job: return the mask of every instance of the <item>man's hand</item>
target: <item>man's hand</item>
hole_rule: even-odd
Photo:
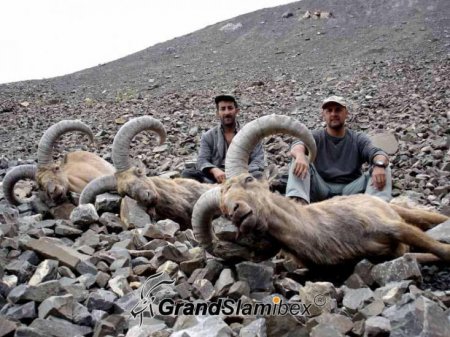
[[[376,167],[373,168],[372,175],[372,185],[373,185],[375,189],[381,190],[385,187],[386,181],[385,168],[376,166]]]
[[[212,168],[210,171],[210,172],[214,177],[218,183],[223,183],[226,179],[225,172],[218,168]]]
[[[305,154],[301,153],[300,153],[296,155],[294,162],[294,166],[293,173],[298,177],[301,179],[305,179],[306,176],[308,172],[309,166],[309,161]]]

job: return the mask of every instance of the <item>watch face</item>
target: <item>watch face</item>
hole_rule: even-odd
[[[376,161],[375,164],[375,166],[383,167],[387,167],[386,166],[383,161]]]

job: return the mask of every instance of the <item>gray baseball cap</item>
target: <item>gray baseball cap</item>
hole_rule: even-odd
[[[322,108],[324,108],[325,105],[331,102],[336,103],[342,106],[347,108],[347,103],[344,99],[343,97],[337,96],[333,95],[335,96],[331,96],[325,99],[322,104]]]

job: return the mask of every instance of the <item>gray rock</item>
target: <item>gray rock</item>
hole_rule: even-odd
[[[31,264],[27,261],[15,260],[13,260],[5,266],[5,270],[16,275],[18,278],[19,283],[23,283],[25,282],[30,278],[34,271],[36,267]]]
[[[312,328],[310,336],[313,337],[344,337],[344,335],[331,325],[323,323],[322,323]]]
[[[282,14],[282,18],[289,18],[294,16],[294,15],[293,13],[288,11],[289,12],[285,12]]]
[[[0,205],[0,223],[7,224],[12,224],[16,223],[19,216],[19,211],[15,208],[5,205]]]
[[[109,335],[116,336],[120,334],[124,329],[126,321],[124,316],[120,315],[111,315],[103,319],[98,323],[96,324],[94,333],[93,337],[101,337]]]
[[[190,257],[190,255],[187,249],[187,247],[183,247],[177,246],[170,244],[169,244],[164,247],[163,247],[161,252],[162,256],[166,259],[177,263],[182,263],[180,262],[187,261]]]
[[[6,318],[7,317],[0,316],[0,337],[3,337],[8,335],[9,334],[14,332],[17,328],[18,327],[18,323],[15,322]]]
[[[151,320],[147,320],[141,325],[143,326],[136,325],[130,328],[127,333],[125,337],[143,337],[154,336],[153,333],[160,331],[166,328],[167,328],[166,324],[157,320],[154,320],[154,322],[148,322]]]
[[[210,281],[205,279],[201,280],[196,280],[193,284],[193,294],[197,297],[207,301],[212,300],[210,299],[216,295],[214,287]]]
[[[374,293],[377,298],[382,298],[383,302],[389,305],[393,305],[394,304],[401,299],[402,295],[407,291],[411,281],[402,281],[398,282],[391,282],[387,284],[383,287],[376,289]]]
[[[299,295],[301,300],[303,304],[307,305],[311,305],[310,309],[309,309],[311,316],[315,316],[319,315],[323,312],[331,312],[336,308],[337,304],[336,305],[337,292],[333,284],[328,282],[315,282],[315,283],[307,281],[304,286],[301,286],[299,290]]]
[[[98,286],[102,288],[105,288],[106,284],[107,285],[110,278],[110,275],[104,272],[101,271],[97,273],[96,278],[95,280]]]
[[[212,221],[213,230],[216,236],[219,240],[228,241],[234,241],[236,237],[236,235],[238,231],[237,227],[229,220],[223,217],[220,217]]]
[[[63,286],[64,291],[71,294],[74,298],[75,301],[80,302],[84,301],[88,298],[89,294],[89,290],[86,290],[85,286],[81,284],[71,284],[73,285],[69,285]]]
[[[48,335],[44,332],[40,330],[37,329],[24,326],[20,326],[16,331],[14,337],[48,337]]]
[[[391,332],[391,326],[390,321],[386,318],[376,316],[378,317],[371,317],[366,320],[365,324],[365,328],[364,337],[389,337]]]
[[[170,337],[229,337],[233,336],[233,333],[229,326],[219,317],[215,316],[210,316],[206,317],[201,317],[196,325],[185,329],[174,332]]]
[[[129,313],[136,304],[140,299],[138,295],[133,292],[131,292],[121,297],[114,302],[114,311],[117,313],[121,313],[126,312],[124,313]]]
[[[380,148],[384,151],[389,155],[393,155],[397,152],[399,148],[399,144],[395,136],[392,132],[382,132],[384,133],[380,133],[370,136],[370,138],[374,146]]]
[[[37,318],[31,323],[30,328],[34,328],[43,332],[48,336],[60,337],[77,336],[86,336],[92,333],[92,328],[85,326],[81,326],[73,324],[63,319],[51,317],[50,319],[45,319]]]
[[[61,296],[51,296],[46,299],[40,304],[38,308],[38,312],[39,318],[44,319],[51,315],[64,318],[68,320],[72,320],[73,316],[73,309],[74,299],[72,294],[68,294]]]
[[[360,314],[365,318],[367,318],[380,315],[383,311],[385,308],[384,302],[380,299],[376,299],[371,303],[369,304],[359,311]]]
[[[383,316],[389,320],[392,328],[390,337],[440,336],[445,337],[450,335],[450,323],[446,314],[438,304],[425,297],[421,296],[415,300],[397,304],[388,308],[383,312]]]
[[[90,293],[88,298],[86,302],[86,306],[90,311],[95,310],[109,311],[112,307],[117,297],[113,292],[105,290],[100,289],[96,291],[91,293]]]
[[[371,271],[371,275],[378,284],[382,286],[394,281],[400,281],[410,279],[416,280],[420,282],[422,281],[422,277],[419,266],[415,258],[407,254],[403,256],[394,260],[379,264],[373,267]]]
[[[150,217],[146,212],[135,200],[130,198],[127,196],[122,199],[120,210],[120,217],[122,221],[126,226],[126,228],[143,228],[152,222],[151,221]]]
[[[77,264],[76,269],[81,275],[85,274],[89,274],[96,275],[98,272],[96,266],[87,260],[82,260]]]
[[[253,321],[249,324],[244,327],[240,330],[239,337],[265,337],[267,336],[266,329],[266,321],[264,318],[260,318]]]
[[[344,335],[346,334],[353,329],[353,323],[351,319],[345,316],[338,314],[323,313],[323,314],[312,319],[307,323],[313,321],[317,324],[322,324],[331,326],[337,330],[342,334]]]
[[[73,302],[73,315],[72,320],[75,324],[87,326],[91,326],[93,322],[93,319],[87,308],[81,304],[77,302]]]
[[[148,224],[144,230],[143,235],[148,238],[155,239],[164,239],[164,240],[173,238],[175,236],[176,232],[180,230],[180,225],[175,222],[171,220],[162,220],[154,224]]]
[[[251,262],[243,262],[236,265],[236,269],[239,280],[248,282],[249,285],[252,292],[260,290],[273,290],[272,278],[273,280],[274,269],[271,267]]]
[[[366,304],[374,299],[374,294],[372,290],[368,288],[352,289],[344,288],[344,292],[345,294],[343,300],[343,305],[347,308],[353,311],[357,311],[363,308]]]
[[[58,224],[55,228],[55,234],[56,234],[60,236],[77,236],[82,234],[84,232],[83,231],[79,229],[72,226],[67,225],[63,224]]]
[[[115,194],[108,193],[104,193],[97,196],[95,202],[95,206],[96,210],[100,213],[107,212],[118,213],[118,212],[120,208],[121,198],[119,195]]]
[[[47,259],[40,263],[35,272],[31,278],[28,283],[31,286],[35,286],[41,283],[42,282],[51,280],[56,279],[58,266],[59,266],[59,262],[56,260]]]
[[[113,278],[111,278],[108,282],[109,287],[110,286],[111,290],[119,296],[121,297],[131,292],[132,290],[129,284],[128,283],[127,278],[123,276],[117,276]]]
[[[266,326],[267,336],[287,336],[291,337],[298,336],[308,336],[308,332],[307,332],[305,327],[302,326],[296,318],[290,315],[283,316],[265,316],[266,322]]]
[[[108,313],[104,311],[100,310],[92,310],[91,316],[93,321],[95,324],[99,322],[103,319],[107,317]]]
[[[106,226],[111,230],[114,232],[117,232],[128,229],[127,228],[126,226],[119,217],[112,213],[106,212],[100,216],[99,222],[103,225]]]
[[[230,269],[223,269],[221,273],[214,286],[217,295],[220,296],[225,294],[236,281],[233,276],[232,270]]]
[[[6,309],[5,306],[2,310],[1,314],[4,314],[5,316],[14,320],[33,319],[37,317],[36,312],[36,306],[34,301],[31,301],[27,303],[22,305],[18,305],[12,306]]]
[[[45,238],[38,239],[40,240],[31,239],[24,243],[24,246],[29,249],[31,249],[48,258],[58,260],[62,264],[74,269],[80,261],[89,258],[89,256],[82,254],[78,252],[72,248],[64,246],[57,244],[50,240]]]
[[[98,221],[99,217],[95,208],[94,205],[90,204],[83,204],[85,205],[80,205],[75,208],[72,212],[70,216],[70,220],[73,224],[78,225],[89,225],[94,223]]]
[[[36,286],[27,286],[23,289],[23,293],[20,297],[20,300],[25,300],[32,301],[41,302],[48,298],[49,294],[56,295],[62,295],[66,292],[61,286],[58,281],[54,280],[43,282]],[[21,286],[14,289],[15,290]]]
[[[369,261],[364,259],[365,260],[360,261],[355,267],[354,272],[367,286],[371,286],[374,282],[374,280],[371,274],[371,271],[374,265]]]
[[[447,221],[427,231],[426,233],[433,238],[439,241],[447,243],[450,243],[450,220]]]

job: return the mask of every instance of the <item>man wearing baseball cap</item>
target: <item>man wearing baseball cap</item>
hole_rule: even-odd
[[[222,94],[215,97],[214,101],[216,106],[216,115],[220,123],[202,135],[196,168],[186,169],[182,172],[182,177],[195,179],[201,182],[217,183],[221,183],[225,181],[225,159],[228,148],[233,138],[240,128],[237,118],[240,111],[235,96]],[[249,172],[256,177],[262,176],[264,168],[264,151],[261,143],[258,143],[250,154],[249,163]]]
[[[313,134],[317,147],[317,156],[314,163],[309,163],[306,154],[306,149],[302,142],[295,142],[290,150],[293,158],[290,168],[286,191],[286,196],[293,198],[304,204],[327,199],[337,195],[347,195],[361,193],[365,193],[379,197],[388,202],[391,198],[392,186],[388,155],[385,152],[374,146],[367,135],[348,129],[345,124],[348,114],[348,105],[344,98],[339,96],[332,96],[325,99],[322,104],[322,116],[326,124],[324,129],[314,130]],[[361,166],[367,162],[370,166],[369,172],[363,173]]]

